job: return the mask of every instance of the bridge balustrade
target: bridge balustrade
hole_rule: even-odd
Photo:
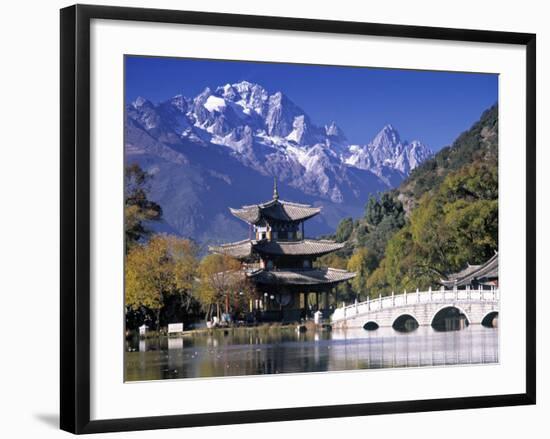
[[[495,301],[499,300],[499,292],[498,288],[491,288],[490,290],[480,289],[447,290],[443,289],[433,290],[431,288],[427,291],[404,292],[398,295],[394,294],[374,299],[369,298],[365,301],[337,308],[332,315],[332,321],[344,320],[351,317],[358,315],[389,308],[428,303],[450,303],[464,301],[474,302],[479,301]]]

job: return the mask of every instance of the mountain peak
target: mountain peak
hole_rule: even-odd
[[[151,104],[150,101],[149,101],[141,96],[138,96],[132,103],[131,105],[136,109],[138,109],[144,106],[144,105]]]
[[[244,80],[243,80],[236,83],[232,84],[232,86],[238,89],[247,89],[256,88],[258,87],[263,88],[261,85]]]
[[[346,137],[344,133],[340,127],[334,122],[336,121],[331,121],[331,123],[327,125],[325,125],[325,129],[326,135],[332,138],[339,140],[346,140]]]
[[[216,93],[222,95],[223,97],[232,99],[238,96],[245,99],[252,94],[257,93],[263,93],[268,94],[264,87],[258,84],[244,80],[234,83],[227,83],[224,85],[216,88]]]
[[[224,86],[217,87],[215,93],[223,98],[240,106],[245,114],[250,115],[256,114],[262,116],[265,112],[266,102],[268,101],[269,95],[267,91],[260,85],[245,80],[231,84],[227,82]]]
[[[170,103],[177,109],[181,112],[183,113],[187,110],[188,102],[186,98],[181,94],[177,94],[179,95],[176,95],[170,99]]]
[[[206,98],[212,94],[212,90],[208,86],[194,99],[201,98]]]
[[[400,136],[397,130],[390,124],[386,124],[378,134],[374,138],[371,143],[375,148],[380,148],[386,150],[392,150],[396,148],[401,142]]]
[[[372,141],[356,145],[351,145],[340,127],[334,120],[325,125],[316,125],[309,115],[281,90],[269,91],[259,84],[243,80],[238,82],[219,83],[211,88],[207,87],[193,98],[177,95],[164,102],[155,105],[140,96],[129,108],[128,117],[138,122],[137,129],[145,129],[150,137],[142,137],[150,143],[152,135],[156,142],[155,147],[171,148],[178,153],[184,149],[191,155],[198,151],[187,147],[191,144],[196,144],[207,149],[201,149],[201,154],[226,154],[242,166],[261,175],[277,174],[283,183],[310,195],[318,196],[336,203],[351,199],[358,200],[364,196],[364,188],[368,186],[370,190],[393,187],[406,175],[432,153],[419,142],[402,141],[396,128],[391,124],[385,124]],[[153,145],[144,144],[142,148],[150,147],[154,155]],[[170,156],[163,148],[163,159]],[[211,162],[204,165],[210,168]]]

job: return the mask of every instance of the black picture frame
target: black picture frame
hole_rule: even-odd
[[[61,232],[60,312],[61,316],[60,375],[60,428],[76,434],[167,428],[282,421],[395,413],[432,411],[535,404],[536,398],[536,296],[536,204],[535,168],[536,158],[536,34],[320,20],[309,19],[118,7],[76,5],[61,9],[60,31],[61,139]],[[119,20],[297,31],[456,41],[512,44],[526,46],[526,145],[527,149],[526,238],[526,363],[525,393],[454,398],[259,410],[234,412],[190,414],[119,419],[91,420],[90,415],[90,179],[90,25],[91,19]]]

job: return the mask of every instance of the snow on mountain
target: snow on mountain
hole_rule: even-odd
[[[226,105],[226,103],[224,99],[216,96],[210,95],[206,100],[203,105],[210,113],[215,112],[215,111],[221,113],[225,109]]]
[[[360,169],[369,169],[385,181],[389,170],[397,171],[402,174],[402,179],[406,176],[416,167],[425,160],[434,154],[428,147],[418,140],[408,141],[402,141],[398,132],[391,124],[388,124],[376,135],[372,141],[364,145],[350,145],[344,155],[344,160],[348,165],[356,167]]]
[[[127,162],[137,158],[145,166],[176,174],[179,166],[194,166],[195,171],[208,177],[194,179],[185,190],[194,193],[209,187],[206,182],[215,177],[219,184],[231,185],[237,178],[231,172],[249,175],[248,179],[277,176],[281,184],[322,203],[331,203],[335,206],[363,206],[371,193],[394,187],[417,166],[432,155],[432,151],[419,141],[404,142],[393,125],[386,125],[371,141],[364,144],[350,144],[341,128],[333,121],[323,126],[316,126],[307,113],[280,91],[271,93],[259,84],[243,81],[233,84],[226,84],[213,89],[207,87],[195,97],[186,97],[180,94],[164,102],[154,104],[141,96],[127,106],[126,133]],[[161,177],[165,191],[182,191],[173,183],[182,179],[175,174]],[[188,220],[200,228],[202,224],[197,218],[199,207]],[[170,227],[181,231],[183,226],[173,220]],[[158,165],[158,159],[177,166]],[[170,203],[170,198],[163,192],[163,203]],[[171,207],[163,205],[163,210],[169,214]]]
[[[235,84],[226,84],[216,89],[217,93],[224,98],[234,102],[238,105],[242,107],[245,114],[250,115],[254,113],[260,116],[264,116],[267,106],[267,102],[269,98],[268,92],[262,87],[260,85],[251,83],[247,81],[243,81]]]
[[[325,134],[329,143],[332,143],[340,145],[347,143],[347,139],[344,133],[340,127],[333,121],[329,125],[325,125]]]
[[[304,191],[326,197],[334,201],[341,201],[344,190],[338,185],[346,181],[346,168],[353,167],[374,173],[388,186],[394,185],[395,176],[400,175],[402,179],[433,153],[417,139],[411,142],[402,141],[398,132],[392,125],[387,125],[369,142],[363,145],[348,144],[345,134],[334,121],[323,127],[316,126],[305,112],[280,91],[270,95],[267,90],[258,84],[243,81],[218,87],[213,92],[209,87],[192,99],[179,95],[168,101],[156,105],[141,97],[136,99],[128,108],[128,117],[143,127],[148,133],[161,142],[173,144],[182,138],[201,145],[213,144],[226,147],[233,158],[265,175],[279,175],[291,185]],[[335,175],[329,179],[328,174]]]

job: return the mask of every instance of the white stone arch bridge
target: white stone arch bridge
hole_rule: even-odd
[[[437,290],[419,291],[382,297],[342,307],[336,309],[331,317],[331,323],[334,328],[351,328],[364,327],[368,324],[371,328],[382,327],[396,327],[396,323],[412,317],[420,326],[433,324],[436,317],[443,311],[452,310],[465,318],[468,324],[483,324],[489,326],[499,311],[499,291],[496,287],[489,290],[480,289],[448,290],[443,289]]]

